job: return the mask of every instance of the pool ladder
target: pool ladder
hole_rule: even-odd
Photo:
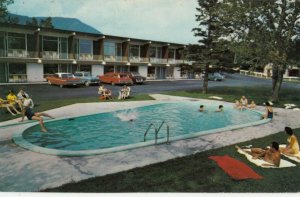
[[[153,127],[155,132],[155,144],[157,144],[158,136],[158,134],[163,125],[166,125],[167,131],[167,142],[165,143],[169,144],[169,125],[164,121],[162,121],[162,122],[158,128],[156,128],[156,127],[153,123],[149,124],[148,128],[147,129],[144,134],[144,142],[146,141],[146,137],[150,129]]]

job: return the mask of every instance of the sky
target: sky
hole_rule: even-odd
[[[143,39],[156,41],[173,42],[183,44],[196,44],[198,39],[193,35],[192,28],[199,26],[195,21],[196,7],[198,7],[197,0],[14,0],[14,4],[8,5],[8,11],[11,13],[33,17],[43,16],[76,18],[100,31],[105,34],[110,35]]]

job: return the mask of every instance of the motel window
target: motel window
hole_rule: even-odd
[[[168,49],[168,58],[171,59],[175,59],[175,50],[173,49]]]
[[[140,57],[140,46],[138,45],[130,45],[130,57]]]
[[[92,53],[93,45],[93,41],[89,40],[79,40],[79,50],[80,54],[92,54],[93,52]]]
[[[58,49],[58,39],[59,38],[55,37],[44,36],[43,39],[43,51],[56,51],[57,53]]]
[[[26,50],[26,39],[25,34],[15,33],[8,33],[7,39],[8,49],[13,49]]]
[[[114,42],[104,42],[104,55],[111,56],[115,56],[115,49],[116,47]]]
[[[4,32],[0,32],[0,57],[4,57],[5,53],[5,33]]]
[[[56,73],[58,72],[59,68],[58,64],[44,64],[44,78],[49,77],[47,76],[52,76]]]
[[[150,47],[149,50],[149,57],[151,58],[155,58],[156,56],[156,48],[154,47]]]
[[[122,43],[116,43],[116,56],[122,56]]]
[[[111,65],[107,66],[104,66],[104,74],[110,72],[114,72],[114,66],[109,66]]]
[[[60,58],[65,59],[69,58],[68,57],[68,42],[67,38],[60,38]]]
[[[157,47],[156,50],[156,58],[162,58],[162,48],[161,47]]]
[[[27,80],[26,68],[26,64],[18,63],[10,63],[8,68],[9,72],[9,82],[26,82]]]
[[[92,69],[91,71],[91,65],[80,65],[80,71],[84,71],[89,72],[91,73]]]
[[[130,66],[129,68],[130,72],[138,72],[139,70],[138,66]]]
[[[129,70],[129,66],[115,66],[115,72],[128,72]]]

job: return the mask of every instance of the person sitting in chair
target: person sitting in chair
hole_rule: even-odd
[[[2,100],[4,99],[0,98],[0,107],[2,108],[6,108],[8,112],[10,112],[13,116],[17,114],[21,114],[22,113],[18,111],[14,106],[15,105],[10,104],[7,100]]]
[[[129,97],[130,93],[130,87],[129,87],[125,85],[124,85],[122,89],[121,89],[119,93],[119,97],[117,98],[121,99],[125,99]]]
[[[104,87],[103,85],[100,85],[98,89],[98,94],[100,94],[100,95],[99,99],[101,100],[112,99],[112,92]]]

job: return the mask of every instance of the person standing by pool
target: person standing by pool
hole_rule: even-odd
[[[246,109],[248,105],[248,101],[246,97],[245,96],[241,96],[243,97],[240,99],[241,108],[239,109]]]
[[[271,104],[267,101],[265,102],[266,106],[266,114],[262,116],[263,119],[267,119],[268,118],[273,119],[273,109]]]
[[[285,131],[288,136],[289,134],[288,140],[287,138],[288,143],[286,147],[284,148],[280,148],[280,151],[284,154],[288,155],[289,156],[294,156],[294,154],[298,154],[299,152],[299,145],[298,140],[294,133],[293,134],[293,130],[289,127],[285,127]],[[299,159],[300,159],[300,158],[296,157]]]
[[[22,117],[20,121],[21,123],[22,121],[23,123],[25,115],[28,119],[29,120],[35,120],[39,121],[39,123],[41,127],[41,131],[43,132],[47,132],[47,130],[44,125],[43,118],[40,116],[45,116],[54,119],[53,117],[45,113],[35,112],[32,111],[32,107],[34,106],[32,99],[31,99],[24,94],[22,96],[24,97],[22,113]]]
[[[205,105],[200,105],[199,112],[204,112],[205,111],[204,106]]]

